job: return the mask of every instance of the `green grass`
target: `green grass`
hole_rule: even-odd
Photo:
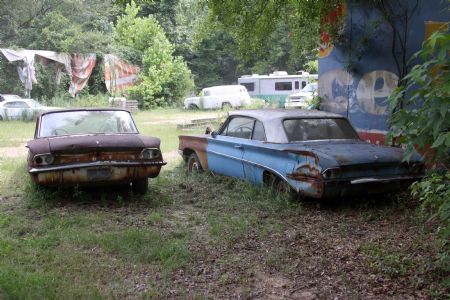
[[[145,264],[156,263],[161,264],[166,272],[183,267],[189,262],[191,255],[187,247],[186,242],[188,236],[187,232],[174,231],[167,235],[153,230],[143,229],[128,229],[123,231],[111,232],[96,235],[92,234],[82,237],[82,243],[89,247],[99,247],[104,251],[108,253],[119,257],[125,261],[136,264]]]
[[[33,139],[35,126],[35,122],[13,121],[0,121],[0,147],[15,147],[25,143],[29,140]]]

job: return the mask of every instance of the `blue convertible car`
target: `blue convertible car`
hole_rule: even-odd
[[[187,163],[189,171],[200,170],[208,170],[225,175],[245,179],[256,184],[268,184],[277,188],[288,187],[305,197],[321,198],[393,191],[407,187],[414,181],[423,177],[423,161],[419,154],[414,154],[408,162],[403,161],[403,149],[370,144],[361,140],[347,119],[343,116],[319,111],[293,110],[243,110],[230,112],[227,119],[218,131],[211,134],[179,136],[179,151]]]

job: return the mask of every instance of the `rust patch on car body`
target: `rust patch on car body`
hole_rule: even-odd
[[[90,167],[84,167],[74,168],[44,172],[37,172],[31,174],[34,182],[41,185],[50,186],[59,186],[88,185],[95,185],[117,183],[123,183],[146,178],[152,178],[158,176],[162,165],[155,165],[153,166],[104,166],[98,167],[94,166]]]
[[[179,149],[183,156],[189,156],[192,151],[196,153],[204,170],[208,170],[208,164],[207,151],[206,153],[208,142],[207,138],[210,136],[203,133],[203,135],[188,135],[190,136],[182,135],[179,136]]]

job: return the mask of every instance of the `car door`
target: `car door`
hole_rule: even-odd
[[[260,183],[262,176],[262,172],[265,170],[260,166],[267,163],[268,150],[264,147],[264,143],[266,140],[265,129],[261,121],[255,120],[252,134],[251,139],[247,142],[243,144],[243,162],[244,172],[245,178],[251,182],[256,183]]]
[[[213,171],[225,175],[240,178],[244,178],[245,176],[242,159],[243,155],[243,145],[248,142],[252,135],[255,120],[249,117],[237,116],[230,116],[229,118],[217,136],[208,140],[208,168]]]

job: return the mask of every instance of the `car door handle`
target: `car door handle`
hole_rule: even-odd
[[[241,149],[243,148],[242,145],[234,145],[234,148]]]

